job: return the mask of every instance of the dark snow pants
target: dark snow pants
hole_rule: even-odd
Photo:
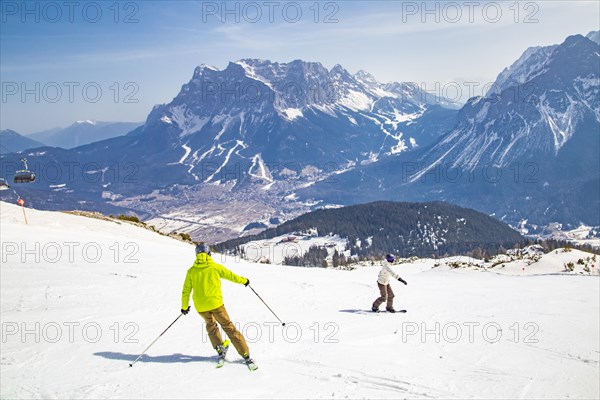
[[[391,285],[387,284],[388,285],[383,285],[378,282],[378,287],[380,291],[380,297],[376,299],[372,306],[377,309],[381,304],[387,301],[386,308],[393,308],[393,300],[395,296],[392,290]]]
[[[249,349],[243,336],[235,327],[231,321],[225,308],[224,305],[216,309],[199,313],[205,321],[208,335],[213,348],[223,344],[223,340],[216,322],[221,326],[238,352],[242,357],[249,354]]]

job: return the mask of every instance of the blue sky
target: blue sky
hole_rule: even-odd
[[[339,63],[353,73],[363,68],[381,81],[414,81],[437,93],[450,82],[461,88],[463,100],[469,92],[469,82],[489,83],[529,47],[559,43],[570,35],[599,29],[600,2],[595,1],[453,2],[369,1],[244,2],[158,1],[78,1],[67,7],[64,2],[2,1],[2,19],[0,27],[0,69],[2,85],[0,129],[12,129],[26,134],[87,119],[115,121],[143,121],[154,105],[170,101],[191,77],[195,66],[205,63],[224,69],[228,62],[244,58],[259,58],[282,62],[298,59],[322,62],[328,69]]]

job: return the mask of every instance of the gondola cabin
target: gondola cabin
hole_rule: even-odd
[[[8,190],[10,187],[4,178],[0,178],[0,191],[4,190]]]
[[[27,170],[18,170],[20,171],[16,171],[14,178],[14,183],[29,183],[34,182],[36,178],[35,174],[31,171]]]
[[[35,181],[36,177],[34,173],[28,169],[27,162],[27,158],[20,159],[23,163],[24,168],[21,170],[16,171],[13,181],[15,183],[30,183]]]

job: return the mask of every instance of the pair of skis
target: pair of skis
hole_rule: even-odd
[[[218,355],[218,359],[217,363],[216,368],[220,368],[224,366],[226,359],[226,354],[229,348],[229,344],[230,344],[229,340],[225,340],[223,344],[217,348]],[[250,357],[248,357],[243,360],[250,371],[254,371],[258,369],[258,367]]]

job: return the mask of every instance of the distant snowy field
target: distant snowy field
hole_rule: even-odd
[[[283,264],[285,257],[289,257],[300,256],[308,252],[311,247],[318,247],[327,248],[330,257],[335,250],[344,255],[350,256],[350,251],[346,251],[347,240],[343,239],[336,235],[329,235],[318,237],[313,237],[303,236],[297,237],[291,233],[284,235],[278,236],[271,239],[257,240],[249,242],[240,246],[244,250],[246,260],[257,262],[261,260],[267,260],[273,264]],[[285,241],[289,238],[296,238],[292,241]]]
[[[193,260],[193,246],[123,223],[108,222],[71,215],[26,209],[29,225],[25,225],[20,207],[0,202],[1,262],[0,272],[2,341],[1,345],[0,398],[446,398],[599,398],[600,365],[600,278],[583,274],[560,274],[565,261],[576,261],[586,254],[575,252],[550,254],[524,272],[521,267],[505,268],[501,275],[493,270],[433,268],[433,259],[394,267],[408,282],[408,287],[392,281],[397,296],[395,306],[409,310],[406,314],[364,313],[377,295],[375,283],[378,267],[365,267],[352,271],[260,265],[215,255],[215,259],[251,281],[252,286],[288,324],[283,329],[255,295],[243,285],[223,283],[226,308],[247,337],[259,370],[250,373],[232,348],[224,368],[216,371],[214,354],[204,334],[201,318],[194,313],[181,318],[132,369],[127,365],[178,315],[183,277]]]

